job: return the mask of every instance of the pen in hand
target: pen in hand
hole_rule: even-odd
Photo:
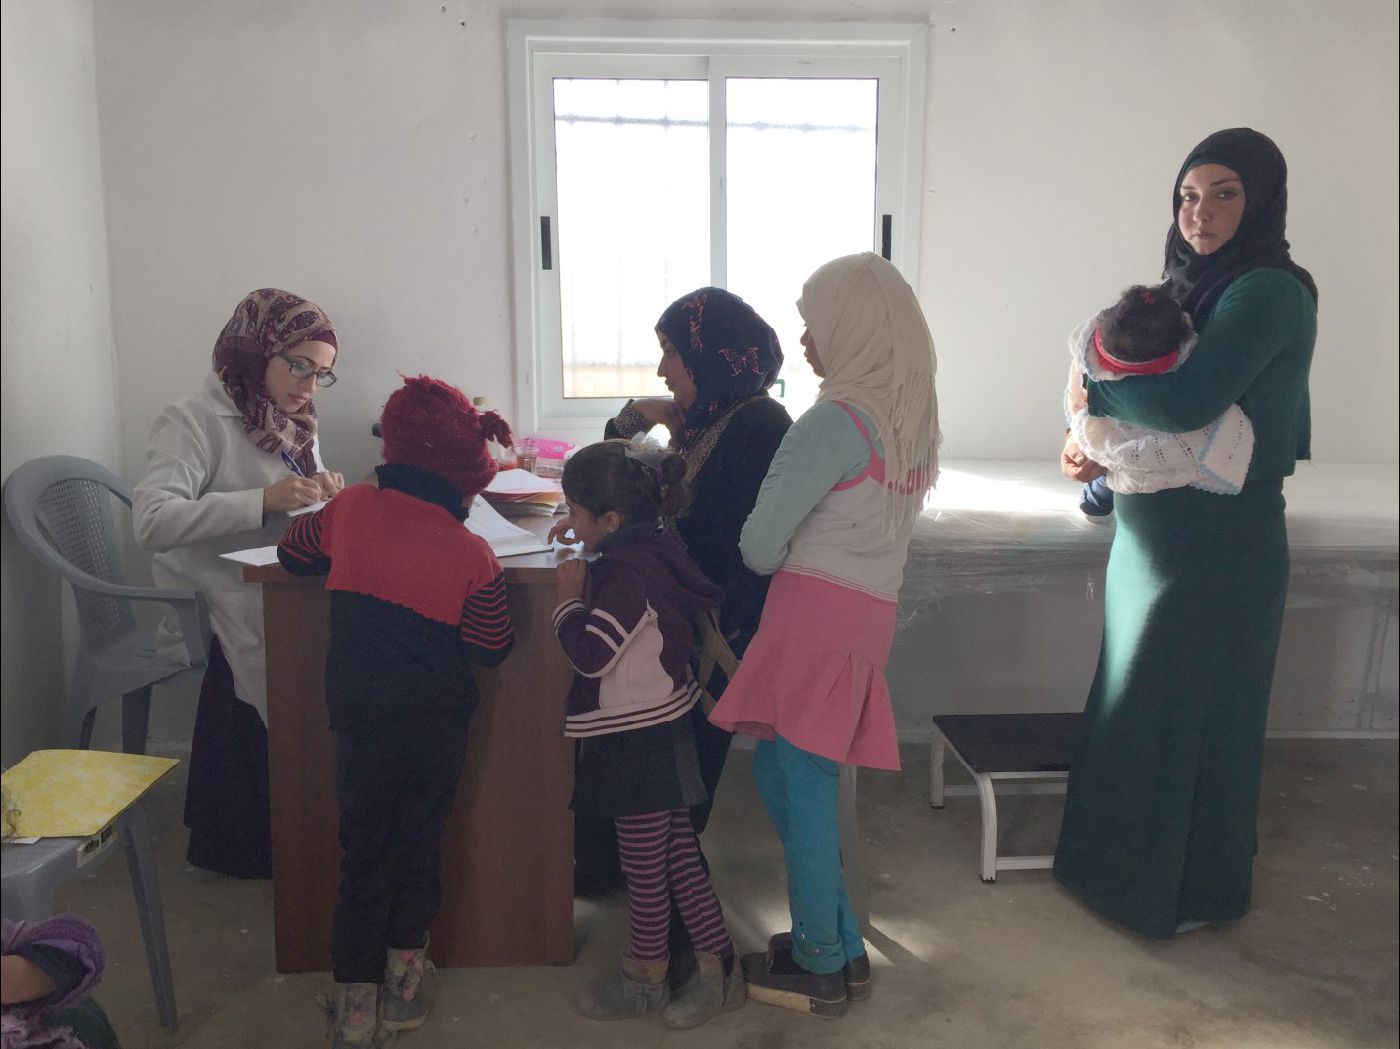
[[[263,489],[263,512],[285,512],[315,503],[323,499],[323,485],[315,478],[307,478],[293,458],[284,451],[281,458],[293,475]]]

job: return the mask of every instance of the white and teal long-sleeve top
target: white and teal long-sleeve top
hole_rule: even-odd
[[[741,533],[740,550],[747,567],[765,576],[780,569],[804,573],[880,597],[894,599],[901,585],[908,544],[919,509],[913,504],[893,537],[887,535],[883,448],[870,418],[845,402],[819,402],[794,423],[781,443],[759,491],[757,502]]]

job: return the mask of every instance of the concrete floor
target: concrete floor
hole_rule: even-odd
[[[1397,1045],[1397,744],[1393,741],[1274,741],[1268,742],[1254,912],[1233,926],[1195,932],[1165,943],[1151,942],[1099,921],[1058,888],[1046,872],[1004,872],[995,885],[977,879],[978,815],[974,798],[951,798],[942,812],[927,807],[927,748],[908,746],[904,774],[863,773],[859,806],[870,871],[875,995],[834,1023],[754,1003],[691,1033],[670,1032],[655,1018],[605,1025],[576,1017],[569,1004],[578,985],[613,965],[626,937],[624,901],[577,905],[578,961],[573,967],[457,970],[437,974],[434,1012],[426,1027],[399,1038],[404,1049],[703,1046],[730,1049],[905,1049],[1359,1049]],[[57,906],[90,915],[107,940],[111,967],[98,993],[129,1049],[325,1047],[325,1026],[312,1001],[329,984],[326,974],[279,976],[273,970],[270,884],[226,880],[187,868],[179,813],[184,779],[172,776],[154,795],[152,809],[182,1027],[171,1037],[157,1023],[124,863],[117,859],[61,891]],[[718,889],[740,949],[758,949],[786,915],[780,854],[752,787],[748,752],[735,751],[705,843]],[[1049,851],[1059,816],[1059,798],[1023,795],[1003,805],[1004,840],[1016,851]]]

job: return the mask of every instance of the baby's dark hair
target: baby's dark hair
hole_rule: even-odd
[[[689,488],[685,482],[686,464],[681,456],[670,452],[636,453],[629,441],[614,439],[589,445],[574,454],[565,465],[562,477],[562,488],[568,500],[597,516],[613,511],[617,512],[625,524],[642,523],[665,517],[675,517],[689,501]]]
[[[1143,363],[1162,357],[1178,348],[1192,331],[1179,303],[1167,293],[1165,285],[1152,287],[1136,285],[1124,291],[1118,302],[1100,314],[1098,330],[1103,349],[1114,358],[1131,363]]]

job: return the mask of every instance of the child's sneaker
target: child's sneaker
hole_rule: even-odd
[[[576,1007],[583,1016],[598,1020],[631,1019],[661,1010],[668,1004],[669,996],[666,975],[668,964],[667,960],[643,962],[624,954],[619,974],[591,985],[580,991],[576,999]]]
[[[736,956],[731,952],[728,961],[729,973],[725,973],[725,960],[718,955],[696,951],[696,968],[661,1013],[667,1026],[683,1029],[699,1026],[722,1012],[732,1011],[742,1007],[746,997],[744,974]]]
[[[342,984],[335,983],[330,1004],[332,1025],[330,1033],[332,1041],[331,1049],[383,1049],[392,1044],[395,1036],[393,1032],[384,1030],[379,1023],[379,985],[371,983]]]
[[[870,998],[872,993],[872,981],[870,961],[868,953],[863,953],[855,958],[847,961],[842,970],[842,974],[845,979],[848,1001],[862,1001]],[[769,941],[769,951],[784,950],[790,953],[793,939],[791,932],[782,932],[771,937]]]
[[[422,948],[407,950],[390,948],[388,952],[381,1004],[382,1015],[381,1024],[386,1030],[395,1031],[412,1029],[421,1026],[425,1021],[429,1011],[429,1002],[421,987],[425,974],[432,966],[426,958],[427,941]]]
[[[743,956],[743,966],[748,996],[752,999],[820,1017],[834,1019],[844,1015],[848,1006],[845,978],[841,970],[828,974],[819,974],[808,971],[794,960],[790,946]]]

